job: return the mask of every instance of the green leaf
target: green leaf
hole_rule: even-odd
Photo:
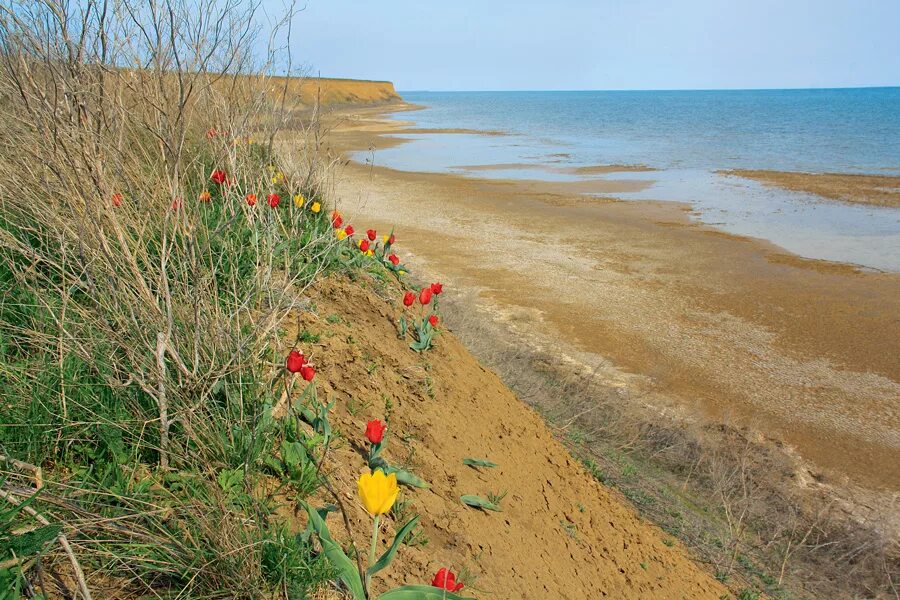
[[[494,511],[497,512],[501,512],[500,506],[489,501],[477,495],[464,495],[459,498],[463,503],[469,506],[481,509]]]
[[[293,442],[283,441],[281,445],[281,457],[289,472],[303,465],[308,459],[305,447],[299,442]]]
[[[399,547],[407,536],[409,535],[416,525],[420,517],[416,516],[407,523],[396,535],[391,545],[374,565],[370,566],[367,573],[370,577],[379,571],[387,567],[393,559]]]
[[[404,485],[421,489],[430,489],[429,484],[422,479],[410,472],[390,465],[381,457],[377,457],[369,461],[369,466],[371,470],[380,469],[387,475],[392,473],[396,474],[398,483]]]
[[[416,323],[415,328],[415,340],[409,344],[409,347],[415,351],[422,352],[431,348],[432,346],[432,339],[435,334],[435,330],[430,325],[426,317],[424,318],[421,323]]]
[[[325,522],[317,511],[308,503],[300,501],[309,516],[309,520],[321,543],[325,556],[337,572],[340,579],[351,591],[354,600],[366,600],[365,590],[359,572],[355,563],[349,559],[339,544],[332,539]]]
[[[217,480],[221,488],[227,495],[231,495],[234,490],[243,483],[244,477],[243,469],[239,468],[234,469],[225,469],[219,472]]]
[[[474,598],[460,596],[451,592],[436,587],[425,585],[407,585],[387,592],[378,597],[378,600],[474,600]]]
[[[57,538],[62,530],[62,527],[54,524],[40,527],[32,531],[18,535],[13,535],[7,542],[6,553],[22,558],[39,552],[46,543]]]
[[[397,475],[397,483],[411,487],[415,487],[425,491],[430,487],[425,480],[409,472],[402,469],[395,469],[393,470]]]
[[[389,474],[391,468],[384,458],[376,456],[369,461],[368,465],[370,469],[374,471],[374,470],[379,469],[386,473],[384,474]]]
[[[468,466],[479,467],[493,468],[498,466],[497,464],[492,462],[485,459],[469,458],[464,458],[463,463]]]
[[[411,487],[415,487],[421,489],[428,489],[430,488],[429,484],[417,476],[405,470],[399,469],[395,467],[389,467],[388,474],[395,473],[397,478],[398,483]]]
[[[340,509],[335,505],[329,504],[321,508],[316,509],[317,513],[319,514],[320,518],[324,520],[330,512],[336,512]],[[311,535],[314,532],[312,523],[308,522],[305,530],[300,535],[300,537],[304,543],[308,543]]]
[[[273,456],[271,455],[266,455],[263,460],[264,465],[270,469],[274,473],[280,476],[285,474],[284,464]]]

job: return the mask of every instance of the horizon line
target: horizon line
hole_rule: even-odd
[[[604,88],[585,88],[577,89],[573,88],[517,89],[397,89],[398,93],[438,92],[445,93],[486,93],[509,92],[687,92],[691,91],[700,92],[723,91],[798,91],[820,90],[825,91],[891,89],[900,89],[900,84],[894,85],[841,86],[801,87],[758,87],[736,88]]]

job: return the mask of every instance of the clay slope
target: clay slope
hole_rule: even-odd
[[[366,548],[371,522],[357,499],[355,480],[365,470],[363,430],[368,419],[389,417],[389,441],[385,457],[392,463],[407,467],[432,485],[429,490],[405,490],[402,495],[421,516],[426,545],[403,545],[395,561],[376,582],[376,592],[404,583],[427,583],[440,566],[469,571],[478,578],[465,588],[469,595],[483,599],[730,598],[729,592],[693,561],[679,543],[654,526],[643,521],[611,491],[594,480],[553,437],[542,419],[509,391],[493,372],[484,369],[448,331],[441,333],[433,350],[420,356],[397,337],[393,322],[400,314],[399,290],[370,280],[351,281],[336,276],[321,282],[312,292],[310,311],[299,313],[284,338],[288,344],[301,330],[320,335],[319,341],[300,345],[318,364],[319,399],[329,396],[336,400],[330,422],[345,437],[329,455],[328,464],[349,511],[357,548]],[[484,512],[461,505],[459,495],[509,491],[502,502],[503,512]],[[493,469],[476,469],[462,464],[465,457],[489,459],[499,465]],[[336,537],[345,537],[339,515],[328,517],[329,526]],[[380,543],[388,543],[399,525],[389,518]]]
[[[269,81],[273,91],[280,94],[285,88],[289,98],[297,98],[303,105],[313,105],[318,101],[322,106],[378,104],[402,99],[397,93],[392,82],[333,78],[292,78],[274,77]]]

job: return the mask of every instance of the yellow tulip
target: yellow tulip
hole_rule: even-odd
[[[321,209],[321,204],[318,202],[313,202],[313,203],[310,208],[310,210],[314,213],[319,213]]]
[[[377,516],[388,512],[396,501],[399,491],[396,474],[385,475],[380,469],[373,472],[362,474],[358,481],[358,491],[364,507],[370,514]]]
[[[383,235],[382,238],[384,243],[387,243],[389,239],[389,236],[387,235]]]
[[[397,273],[401,276],[405,275],[407,271],[401,270]]]
[[[346,230],[340,229],[336,231],[336,236],[338,240],[343,241],[347,236]]]
[[[293,196],[293,201],[295,205],[299,208],[302,208],[305,203],[305,199],[303,195],[301,194],[297,194]]]

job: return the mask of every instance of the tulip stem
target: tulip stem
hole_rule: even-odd
[[[377,542],[380,525],[380,515],[375,515],[369,555],[369,567],[371,568],[375,563],[375,559]],[[371,577],[367,570],[365,581],[366,594],[368,594],[370,585]]]
[[[376,552],[377,540],[378,535],[380,526],[380,515],[375,515],[374,521],[373,532],[371,542],[369,559],[370,567],[375,561],[375,556]]]

